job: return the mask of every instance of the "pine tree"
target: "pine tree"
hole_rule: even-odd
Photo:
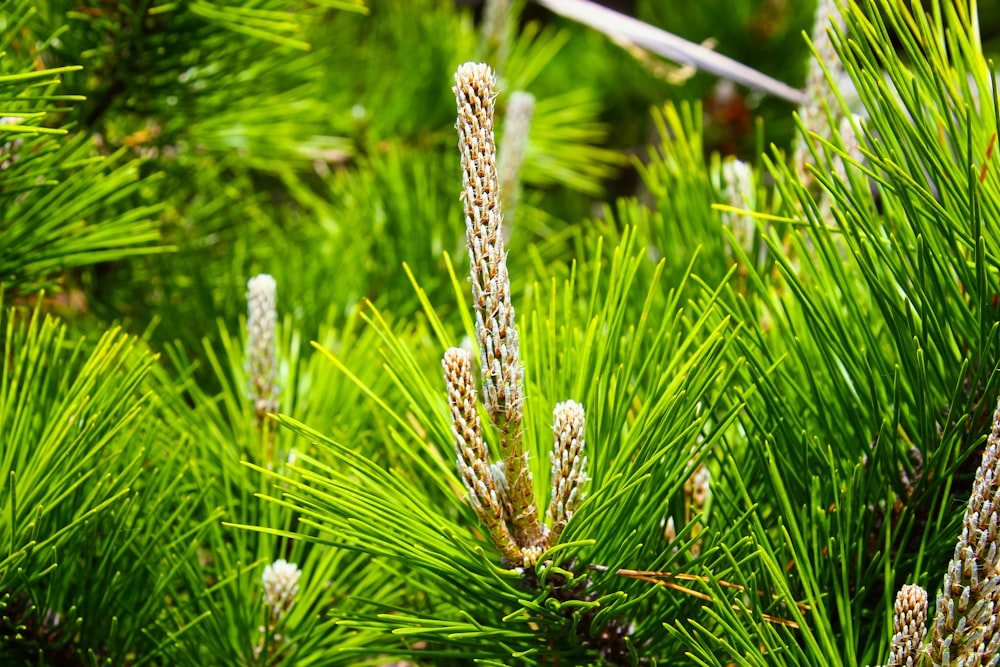
[[[0,15],[0,665],[997,665],[997,562],[1000,312],[1000,174],[995,159],[1000,103],[981,31],[992,15],[965,0],[822,2],[788,8],[777,22],[772,2],[674,4],[638,0],[632,20],[583,0],[487,1],[478,9],[446,0],[8,1]]]

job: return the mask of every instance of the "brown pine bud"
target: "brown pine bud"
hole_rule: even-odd
[[[927,592],[918,585],[904,585],[896,596],[893,623],[894,634],[892,640],[890,657],[887,667],[914,667],[919,663],[921,650],[926,634]]]
[[[1000,609],[1000,553],[997,542],[998,506],[1000,502],[1000,403],[998,403],[982,460],[974,479],[973,488],[963,520],[963,528],[944,579],[943,588],[938,598],[930,645],[930,654],[933,664],[948,664],[954,661],[958,664],[991,664],[987,660],[1000,654],[1000,633],[997,628],[997,613]]]
[[[482,437],[480,422],[477,410],[477,399],[472,373],[469,353],[461,348],[450,348],[445,352],[442,363],[448,394],[448,401],[451,415],[452,431],[459,473],[466,488],[471,506],[498,548],[510,562],[520,565],[522,561],[520,549],[513,539],[507,525],[502,497],[503,491],[496,486],[490,461],[488,448]]]
[[[465,63],[456,71],[454,91],[458,110],[457,125],[463,172],[462,200],[464,204],[477,335],[479,342],[485,407],[498,431],[512,512],[511,526],[518,544],[524,547],[540,544],[544,538],[534,497],[531,473],[523,446],[521,430],[523,419],[523,371],[520,361],[518,336],[510,296],[510,284],[502,232],[502,219],[493,127],[494,120],[495,78],[491,69],[485,64]]]

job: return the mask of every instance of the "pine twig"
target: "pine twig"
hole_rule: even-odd
[[[508,526],[502,487],[498,487],[494,478],[494,469],[490,464],[489,450],[482,436],[469,352],[460,348],[450,348],[445,353],[443,360],[444,373],[447,386],[452,428],[458,467],[463,483],[469,494],[470,502],[480,521],[487,529],[495,544],[510,562],[519,563],[523,560],[520,548],[511,535]]]
[[[458,110],[457,124],[463,171],[462,199],[464,204],[477,333],[481,355],[484,401],[488,413],[498,431],[509,496],[512,508],[511,526],[516,542],[524,548],[537,547],[544,541],[544,534],[538,515],[527,454],[522,442],[523,402],[523,370],[520,362],[519,345],[510,296],[510,284],[502,232],[502,218],[494,136],[495,76],[486,64],[465,63],[456,71],[454,91]]]

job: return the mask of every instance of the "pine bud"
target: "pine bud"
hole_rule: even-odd
[[[722,195],[724,203],[735,208],[752,209],[756,207],[756,188],[752,169],[747,163],[737,159],[727,159],[722,163],[721,174],[724,181]],[[730,228],[738,244],[748,256],[753,248],[756,230],[755,222],[752,216],[743,213],[723,212],[722,217],[723,223]]]
[[[293,603],[298,590],[298,581],[302,572],[297,566],[282,559],[278,559],[265,568],[262,578],[264,590],[264,604],[271,608],[272,621],[276,621],[289,611]]]
[[[664,539],[667,544],[674,542],[677,538],[677,534],[674,520],[672,516],[668,516],[665,523],[661,520],[661,523],[664,527]],[[676,546],[673,551],[676,552]]]
[[[277,377],[276,352],[276,283],[273,277],[267,274],[261,274],[248,281],[247,288],[248,313],[247,328],[248,335],[246,368],[249,386],[248,391],[258,417],[277,412],[279,407]]]
[[[528,143],[535,99],[529,92],[517,91],[511,94],[507,107],[503,138],[499,153],[500,191],[505,194],[505,215],[504,240],[509,240],[519,200],[520,190],[520,173]]]
[[[698,515],[704,512],[711,496],[711,472],[704,463],[700,463],[685,483],[684,487],[685,495],[685,509],[686,519],[690,522]],[[699,542],[693,542],[689,551],[692,557],[699,557],[701,547]],[[691,535],[695,536],[700,533],[699,526],[694,526]]]
[[[892,638],[890,658],[886,667],[914,667],[919,663],[921,650],[926,634],[927,592],[918,585],[905,585],[900,590],[895,599],[893,624],[894,634]]]
[[[582,485],[587,481],[585,471],[587,458],[583,455],[585,418],[583,406],[571,400],[556,405],[553,414],[554,447],[551,456],[551,481],[552,493],[550,505],[547,512],[550,525],[550,541],[554,543],[583,499]]]
[[[482,26],[484,51],[491,54],[494,58],[488,58],[491,62],[502,63],[506,60],[508,52],[510,39],[508,34],[510,27],[512,13],[511,0],[486,0],[484,5]]]
[[[531,474],[522,442],[523,402],[523,370],[520,362],[519,343],[510,296],[510,283],[502,232],[502,218],[494,134],[495,77],[488,65],[469,62],[460,66],[455,75],[455,92],[458,112],[457,126],[463,173],[463,198],[472,287],[483,380],[484,405],[498,431],[512,511],[511,526],[518,544],[523,547],[539,544],[544,538],[535,502]]]
[[[1000,554],[996,545],[997,508],[1000,503],[1000,403],[998,403],[982,460],[974,479],[973,488],[963,520],[963,528],[943,581],[943,589],[938,596],[929,653],[935,665],[953,659],[959,664],[996,664],[988,660],[1000,654],[1000,633],[997,628],[996,612],[1000,610]]]
[[[511,535],[507,523],[506,496],[504,487],[497,485],[494,477],[496,470],[490,463],[489,450],[482,437],[480,422],[477,410],[477,401],[471,367],[471,357],[465,349],[452,347],[444,353],[443,363],[458,470],[468,494],[471,506],[496,545],[510,562],[519,565],[522,561],[521,552]]]
[[[853,160],[860,161],[862,154],[860,148],[860,143],[852,121],[860,122],[859,118],[846,115],[840,121],[838,129],[838,133],[843,143],[846,155]],[[834,173],[844,184],[848,183],[847,164],[842,157],[837,156],[834,161]]]
[[[23,141],[21,138],[15,138],[0,144],[0,170],[5,169],[15,163],[19,159],[18,152],[22,145]],[[24,119],[14,116],[4,116],[0,118],[0,125],[12,125],[19,124]]]
[[[843,75],[843,67],[834,48],[829,32],[833,25],[844,31],[845,21],[834,0],[819,0],[815,13],[811,40],[817,56],[810,58],[805,90],[806,100],[798,111],[805,132],[812,132],[825,139],[831,139],[832,129],[824,105],[837,116],[839,109],[837,97],[827,80],[823,65],[835,81]],[[808,185],[813,181],[811,173],[807,171],[806,164],[810,157],[808,138],[804,135],[798,135],[795,140],[794,165],[804,185]]]

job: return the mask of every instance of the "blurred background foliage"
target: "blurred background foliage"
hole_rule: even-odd
[[[457,173],[449,77],[458,63],[476,54],[478,3],[369,1],[361,13],[344,8],[358,3],[318,2],[296,7],[277,2],[241,9],[209,2],[51,2],[33,3],[32,13],[11,36],[4,63],[51,67],[85,64],[83,69],[62,74],[61,92],[86,96],[47,120],[86,140],[91,156],[123,154],[142,181],[110,204],[114,213],[153,206],[164,252],[133,262],[106,262],[61,277],[64,292],[87,294],[78,314],[140,330],[156,320],[155,341],[182,340],[190,350],[219,317],[232,324],[242,309],[243,277],[266,271],[276,276],[297,327],[316,332],[321,322],[342,321],[364,297],[404,315],[416,306],[401,266],[406,261],[429,291],[439,282],[441,251],[461,254],[460,216],[454,183],[441,175]],[[649,109],[670,99],[706,99],[705,149],[747,155],[764,142],[790,143],[790,104],[752,94],[654,58],[637,59],[605,37],[529,4],[521,16],[522,33],[501,78],[535,95],[539,108],[526,174],[526,235],[515,235],[513,244],[536,245],[546,259],[561,257],[565,237],[608,196],[641,194],[642,186],[621,154],[643,154],[655,136]],[[802,83],[808,51],[800,32],[811,27],[812,2],[751,2],[723,11],[709,3],[666,3],[647,1],[620,8],[696,42],[712,38],[714,48],[792,85]],[[501,85],[500,112],[510,89]]]

